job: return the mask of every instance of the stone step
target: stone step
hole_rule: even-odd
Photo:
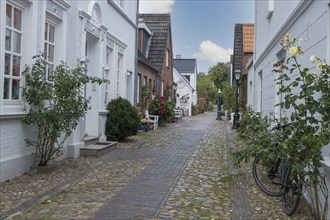
[[[107,142],[98,142],[94,144],[88,145],[84,147],[80,148],[80,155],[83,156],[93,156],[97,157],[102,155],[116,148],[118,142],[114,142],[111,141]]]
[[[99,142],[99,138],[95,136],[87,136],[83,138],[85,139],[84,140],[85,146],[91,145],[95,144]]]

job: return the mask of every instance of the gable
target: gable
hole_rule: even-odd
[[[195,73],[196,69],[196,59],[173,59],[173,65],[176,70],[181,73]]]

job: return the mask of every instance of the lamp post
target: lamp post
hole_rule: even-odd
[[[216,120],[221,120],[221,98],[220,93],[221,95],[221,89],[219,89],[217,95],[218,93],[217,98],[217,116]]]
[[[239,82],[241,75],[241,71],[237,69],[234,71],[236,82],[236,103],[235,112],[233,118],[233,124],[232,128],[235,129],[239,128],[238,127],[238,123],[237,123],[239,119],[238,106],[238,96]]]

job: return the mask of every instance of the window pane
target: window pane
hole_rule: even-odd
[[[50,62],[54,62],[54,46],[53,45],[49,45],[49,50],[48,57],[49,55],[48,59]]]
[[[55,27],[51,25],[49,25],[49,42],[50,42],[54,43],[54,39]]]
[[[47,58],[48,56],[48,52],[47,54],[48,50],[47,45],[49,44],[45,43],[44,46],[44,53]]]
[[[11,50],[11,31],[8,29],[6,29],[5,44],[5,49],[9,51]]]
[[[47,72],[48,78],[54,74],[52,74],[53,72],[54,66],[52,64],[48,64]]]
[[[16,56],[13,56],[13,60],[12,75],[15,76],[20,76],[20,57]]]
[[[13,51],[17,53],[20,53],[21,51],[21,34],[17,33],[18,32],[13,32]]]
[[[10,75],[10,56],[11,55],[7,54],[5,56],[5,67],[4,71],[5,75]]]
[[[45,23],[45,36],[44,38],[47,42],[48,38],[48,23]]]
[[[17,9],[14,9],[14,27],[19,30],[21,30],[21,11]]]
[[[19,99],[19,82],[21,81],[17,80],[12,80],[12,99],[16,100]]]
[[[12,15],[11,17],[12,7],[10,5],[6,5],[6,24],[7,26],[11,26],[11,19]]]
[[[5,78],[4,81],[4,91],[3,98],[5,99],[9,99],[9,95],[10,87],[9,89],[10,85],[10,79]]]

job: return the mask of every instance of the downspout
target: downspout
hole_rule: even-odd
[[[133,105],[136,106],[137,104],[137,99],[136,95],[137,89],[137,77],[138,67],[137,69],[138,63],[138,31],[139,13],[139,0],[137,0],[137,7],[136,24],[136,28],[135,39],[136,37],[135,44],[135,66],[134,81],[133,98]]]

